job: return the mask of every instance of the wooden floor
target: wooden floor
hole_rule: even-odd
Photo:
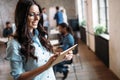
[[[68,76],[66,80],[120,80],[120,79],[119,79],[104,65],[95,55],[95,53],[94,53],[88,49],[88,48],[85,44],[80,41],[79,48],[79,54],[78,54],[74,56],[74,63],[70,66],[70,70]],[[0,44],[0,80],[12,80],[12,79],[9,73],[10,71],[9,62],[8,62],[4,60],[5,54],[5,46],[4,46]],[[64,76],[62,74],[58,73],[56,75],[57,80],[62,80],[60,79]]]

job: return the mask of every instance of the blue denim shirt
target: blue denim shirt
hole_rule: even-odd
[[[24,58],[24,57],[20,55],[20,50],[21,46],[18,42],[17,40],[13,39],[8,42],[6,52],[7,54],[6,59],[10,61],[11,71],[11,75],[13,76],[14,80],[18,80],[17,79],[22,73],[32,70],[41,66],[45,64],[46,64],[46,63],[49,59],[51,55],[51,53],[46,50],[41,44],[37,36],[34,36],[34,40],[38,42],[34,42],[32,45],[35,47],[35,51],[34,55],[38,57],[38,61],[37,61],[30,57],[27,62],[27,63],[24,64],[24,62],[25,62],[23,58]],[[50,68],[38,75],[33,79],[31,80],[56,80],[54,74],[52,67]]]
[[[61,47],[63,50],[63,51],[73,46],[74,44],[74,38],[73,37],[70,33],[64,36],[63,37],[61,41],[62,45]]]
[[[57,24],[57,25],[63,23],[63,15],[61,11],[59,11],[55,14],[54,19],[56,20]]]

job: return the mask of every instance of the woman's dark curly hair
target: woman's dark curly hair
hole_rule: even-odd
[[[22,53],[23,57],[24,55],[27,63],[29,57],[33,57],[32,58],[37,60],[37,57],[34,55],[35,47],[31,45],[33,42],[32,37],[31,39],[30,31],[28,29],[27,23],[27,19],[30,7],[33,5],[37,5],[39,8],[40,14],[41,12],[41,7],[33,0],[19,0],[16,7],[15,14],[15,21],[16,29],[16,33],[14,37],[19,42],[21,46],[20,53],[21,55]],[[43,47],[44,46],[48,51],[52,52],[52,50],[53,52],[52,47],[50,43],[50,42],[43,36],[47,34],[47,33],[43,27],[42,28],[41,24],[39,20],[37,29],[39,33],[38,37]]]

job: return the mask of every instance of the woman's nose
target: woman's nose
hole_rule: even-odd
[[[40,16],[36,15],[35,16],[35,20],[39,20]]]

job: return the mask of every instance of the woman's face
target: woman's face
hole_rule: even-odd
[[[27,26],[29,27],[30,31],[32,30],[33,32],[33,29],[37,28],[38,23],[40,19],[40,13],[39,9],[37,5],[32,5],[30,8],[27,21]]]

